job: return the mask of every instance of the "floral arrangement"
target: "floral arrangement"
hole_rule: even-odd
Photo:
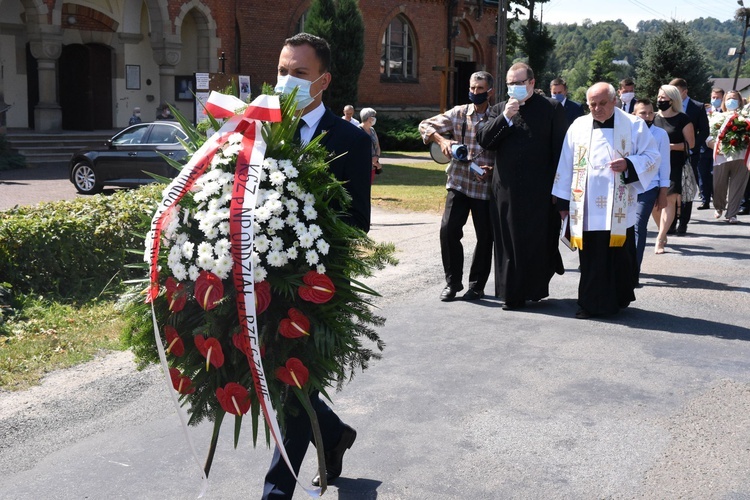
[[[239,294],[236,287],[237,235],[233,233],[231,207],[237,195],[237,174],[248,133],[235,132],[218,148],[202,174],[165,217],[157,256],[151,258],[148,248],[144,259],[158,258],[158,281],[139,293],[140,300],[130,302],[130,342],[141,366],[158,361],[154,323],[165,353],[171,382],[183,406],[187,406],[190,426],[207,419],[214,422],[214,435],[204,471],[208,474],[222,420],[227,413],[235,416],[235,447],[238,443],[243,416],[251,416],[254,446],[257,442],[260,415],[264,414],[263,394],[270,400],[283,429],[284,406],[290,398],[298,398],[309,411],[308,395],[315,390],[326,396],[328,387],[340,387],[359,369],[365,369],[384,346],[374,328],[383,325],[384,319],[374,314],[368,298],[378,294],[356,279],[394,262],[391,245],[376,245],[364,232],[341,221],[351,199],[343,186],[328,170],[329,153],[319,144],[320,136],[303,147],[291,141],[299,118],[295,110],[294,94],[281,100],[281,122],[262,122],[262,136],[267,147],[260,167],[252,224],[253,241],[242,245],[251,255],[258,346],[252,345],[238,313]],[[194,154],[207,139],[176,113],[191,142],[185,146]],[[267,387],[258,386],[257,362],[266,374]],[[265,436],[269,444],[273,431],[266,420]],[[223,125],[210,116],[212,129],[220,130]],[[152,304],[144,304],[143,295],[153,292]]]
[[[744,112],[737,113],[717,113],[712,115],[710,123],[710,136],[716,138],[716,153],[729,157],[738,157],[743,155],[750,145],[750,120]]]

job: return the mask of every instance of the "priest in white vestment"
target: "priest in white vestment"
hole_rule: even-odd
[[[593,316],[614,314],[635,300],[634,289],[635,285],[633,268],[636,264],[634,225],[636,221],[637,195],[643,192],[657,173],[660,156],[657,145],[645,122],[641,119],[626,113],[616,107],[616,91],[611,84],[600,82],[590,87],[586,95],[591,114],[578,118],[568,129],[562,150],[552,191],[562,218],[569,217],[570,241],[580,252],[581,273],[578,292],[578,310],[576,317],[583,319]]]

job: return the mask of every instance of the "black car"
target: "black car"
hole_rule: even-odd
[[[187,136],[177,122],[162,121],[151,123],[142,123],[128,127],[106,141],[102,147],[85,149],[75,153],[70,161],[70,180],[81,194],[94,194],[100,192],[105,185],[127,187],[137,186],[155,181],[147,172],[170,178],[175,177],[178,171],[167,163],[160,153],[184,164],[187,152],[177,138],[187,141]]]

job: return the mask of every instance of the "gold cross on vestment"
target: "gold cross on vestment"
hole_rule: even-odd
[[[576,209],[570,216],[570,217],[574,224],[577,224],[580,218],[580,214],[578,209]]]
[[[598,196],[596,199],[596,204],[598,208],[606,208],[607,204],[607,197],[605,196]]]
[[[617,213],[613,216],[618,219],[618,223],[622,223],[622,219],[626,217],[626,215],[622,210],[622,208],[619,208]]]

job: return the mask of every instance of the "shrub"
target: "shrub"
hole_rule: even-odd
[[[99,294],[110,285],[118,285],[122,280],[143,276],[143,270],[126,269],[125,265],[142,262],[142,257],[127,250],[143,248],[143,240],[162,189],[163,185],[150,185],[137,190],[119,191],[110,196],[100,195],[13,209],[0,213],[0,277],[12,287],[14,293],[38,293],[67,300],[83,300]]]
[[[414,116],[410,116],[405,118],[394,118],[383,115],[378,115],[375,130],[376,130],[382,151],[426,151],[427,149],[422,140],[418,130],[418,126],[422,119]]]

